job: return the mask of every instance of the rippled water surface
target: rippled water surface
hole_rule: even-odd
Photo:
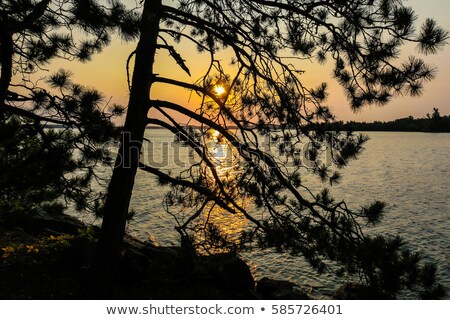
[[[373,231],[382,233],[399,234],[407,240],[428,259],[433,259],[438,262],[442,283],[450,289],[450,230],[449,226],[450,206],[450,134],[406,133],[377,132],[369,133],[370,139],[363,154],[342,171],[344,179],[340,185],[330,188],[336,200],[344,199],[353,209],[375,200],[381,200],[389,204],[388,211],[383,223]],[[132,200],[132,208],[139,213],[129,228],[129,232],[142,239],[152,238],[162,245],[178,244],[178,235],[174,230],[175,220],[165,213],[161,204],[166,189],[158,185],[156,179],[151,175],[139,172]],[[281,279],[287,279],[314,289],[318,294],[331,294],[339,285],[331,278],[317,275],[309,269],[302,259],[268,252],[255,251],[244,256],[251,266],[255,277],[268,276]],[[171,146],[174,137],[166,130],[147,130],[146,137],[154,141],[153,148],[144,149],[145,160],[161,165],[167,170],[177,171],[189,157],[187,148],[180,148],[174,151]],[[308,183],[318,190],[323,186],[313,177]]]

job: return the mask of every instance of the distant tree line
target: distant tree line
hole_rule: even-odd
[[[326,130],[333,131],[390,131],[413,132],[450,132],[450,115],[445,116],[441,116],[438,109],[434,107],[432,115],[428,114],[424,118],[416,119],[411,116],[390,121],[385,122],[377,121],[371,123],[350,121],[345,123],[341,121],[336,122],[326,125]]]

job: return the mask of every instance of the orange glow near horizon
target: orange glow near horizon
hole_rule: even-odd
[[[396,97],[386,107],[371,106],[364,108],[361,112],[355,113],[349,108],[345,93],[339,83],[332,78],[333,70],[333,63],[322,65],[318,64],[313,61],[299,61],[299,68],[306,71],[301,79],[306,88],[316,87],[323,82],[328,82],[330,94],[327,103],[338,120],[349,121],[387,121],[410,116],[420,118],[431,112],[433,108],[438,108],[442,116],[450,114],[450,106],[447,93],[450,85],[450,44],[437,54],[423,57],[426,62],[437,67],[439,71],[437,78],[433,81],[425,85],[424,94],[418,98],[404,97]],[[122,41],[119,36],[114,36],[110,46],[106,47],[102,53],[93,56],[92,62],[83,63],[61,59],[55,59],[50,65],[46,66],[49,72],[42,71],[33,75],[36,82],[61,68],[74,71],[73,81],[97,89],[103,93],[106,101],[127,106],[129,98],[129,91],[127,81],[127,71],[124,66],[130,53],[135,49],[136,43]],[[182,71],[167,51],[159,50],[154,72],[166,78],[171,78],[188,83],[193,83],[204,75],[205,70],[209,69],[209,57],[198,52],[195,45],[184,40],[177,48],[178,53],[183,57],[192,74],[191,76]],[[417,22],[419,27],[426,17],[435,18],[440,26],[450,30],[450,21],[447,16],[450,8],[450,1],[432,0],[426,2],[417,0],[409,0],[408,5],[415,9],[419,17]],[[161,84],[155,84],[152,88],[152,99],[167,100],[184,106],[192,110],[196,110],[202,99],[188,90]],[[210,92],[218,98],[225,98],[230,90],[229,84],[215,78]],[[235,67],[228,64],[234,52],[223,50],[218,53],[217,59],[223,62],[224,69],[223,73],[234,75]],[[412,43],[411,44],[402,48],[401,58],[395,63],[399,64],[410,55],[421,57]],[[174,112],[169,114],[180,123],[187,123],[190,119]],[[17,73],[14,78],[16,83],[21,83],[21,74]],[[124,118],[113,120],[118,124],[123,124]],[[133,65],[133,59],[129,69],[132,73]]]

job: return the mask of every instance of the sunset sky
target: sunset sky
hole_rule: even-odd
[[[350,109],[343,93],[343,89],[331,78],[331,67],[319,65],[315,62],[302,62],[301,69],[306,70],[304,77],[306,83],[311,86],[318,85],[323,82],[328,82],[330,95],[328,104],[336,115],[338,120],[372,121],[377,120],[385,121],[408,116],[422,117],[427,113],[431,113],[433,107],[439,108],[441,114],[450,114],[450,43],[445,49],[437,54],[424,57],[417,52],[415,46],[407,46],[402,52],[402,56],[406,58],[410,55],[422,57],[429,63],[436,66],[439,70],[437,78],[426,86],[423,94],[420,98],[398,97],[385,107],[368,106],[360,112],[355,114]],[[112,101],[126,105],[128,98],[125,64],[129,53],[135,48],[135,43],[125,43],[116,35],[112,43],[102,54],[95,56],[91,62],[84,64],[61,62],[60,66],[73,71],[75,75],[75,80],[86,85],[93,86],[103,92],[108,100],[111,96]],[[183,47],[179,50],[194,75],[191,77],[185,76],[181,70],[163,50],[157,54],[156,72],[166,76],[171,75],[188,82],[195,82],[205,69],[204,61],[208,59],[200,55],[192,47]],[[450,31],[450,0],[407,0],[406,4],[414,8],[419,17],[418,23],[423,22],[425,18],[431,17],[437,20],[439,25]],[[151,92],[161,98],[170,98],[178,103],[194,107],[197,101],[189,92],[175,91],[166,87],[157,87]],[[223,60],[224,67],[228,63]],[[184,122],[184,118],[179,121]]]

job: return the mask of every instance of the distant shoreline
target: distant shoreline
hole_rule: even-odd
[[[360,129],[360,127],[373,124],[374,123],[363,123],[352,122],[348,123],[345,123],[339,131],[351,131],[372,132],[394,132],[417,133],[450,133],[450,127],[446,130],[442,131],[433,131],[411,130],[379,129],[368,128]],[[66,128],[62,125],[46,125],[45,128],[50,129],[61,129]],[[166,128],[153,126],[147,126],[145,130],[156,130],[163,129],[167,130]],[[334,126],[331,124],[332,128],[327,128],[328,131],[337,131],[339,130],[333,130]],[[232,127],[229,129],[237,129]],[[193,127],[195,130],[196,128],[194,125]]]
[[[326,130],[331,131],[356,131],[379,132],[413,132],[436,133],[450,133],[450,116],[440,116],[438,112],[431,116],[427,115],[427,118],[415,119],[411,116],[406,118],[397,119],[392,121],[385,122],[377,121],[369,123],[365,122],[357,122],[351,121],[345,123],[341,121],[325,125]]]
[[[352,131],[375,132],[413,132],[436,133],[450,133],[450,115],[444,116],[440,116],[438,109],[434,109],[432,114],[427,114],[425,118],[416,119],[411,116],[390,121],[384,122],[379,121],[369,122],[362,122],[348,121],[346,122],[340,121],[324,124],[322,128],[326,131]],[[64,125],[54,124],[48,124],[44,126],[51,129],[64,128]],[[159,126],[147,126],[146,129],[152,130],[157,129],[163,129]],[[184,127],[189,127],[193,129],[199,129],[200,127],[193,125],[190,126],[181,124]],[[227,128],[232,130],[237,129],[237,126],[230,126]],[[272,124],[271,129],[277,130],[279,127]],[[315,128],[311,128],[311,130],[315,130]]]

